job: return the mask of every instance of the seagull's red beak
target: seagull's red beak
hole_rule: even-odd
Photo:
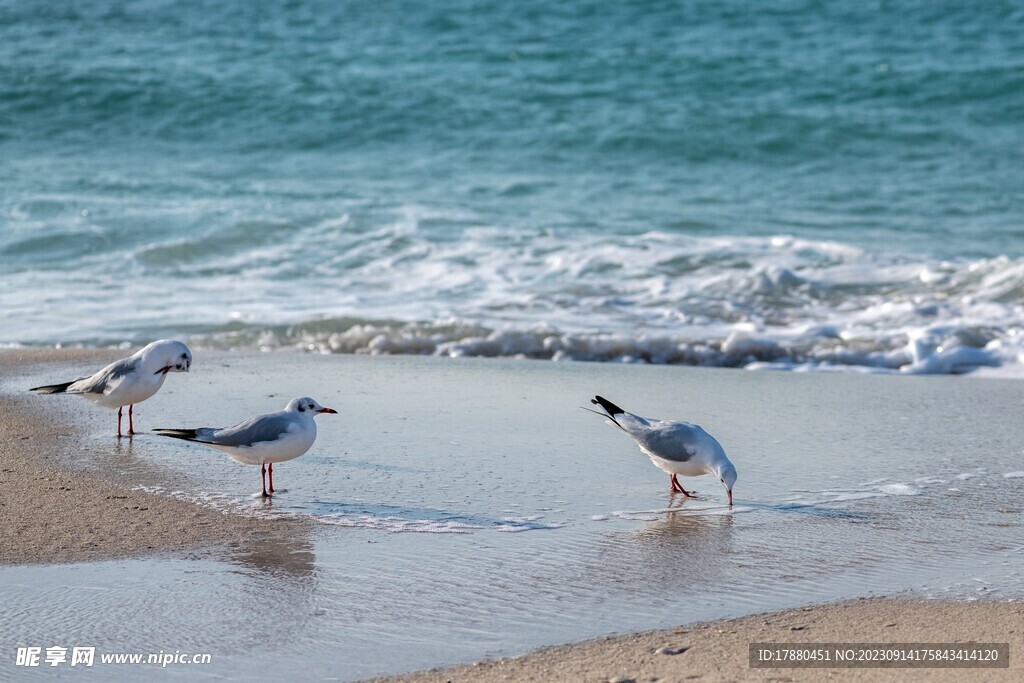
[[[729,506],[733,506],[733,494],[731,490],[730,490],[726,493],[728,493],[728,501]]]
[[[171,364],[160,369],[153,374],[167,374],[172,368]]]
[[[322,408],[316,412],[319,414],[322,413],[334,414],[337,414],[337,411],[331,408]]]

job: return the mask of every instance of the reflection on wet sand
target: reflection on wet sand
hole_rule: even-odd
[[[114,453],[117,456],[126,460],[131,460],[134,455],[134,440],[130,438],[126,439],[122,439],[118,438],[115,443]]]
[[[609,580],[608,574],[613,574],[612,582],[626,586],[639,581],[658,590],[688,592],[694,590],[697,584],[710,582],[720,575],[728,559],[733,543],[734,518],[730,515],[695,515],[686,513],[686,501],[679,499],[670,503],[666,511],[655,520],[646,522],[637,530],[610,533],[601,543],[598,558],[591,570],[601,575],[600,579],[603,583]]]
[[[231,564],[276,578],[297,578],[314,576],[316,567],[316,559],[312,542],[304,538],[295,539],[272,539],[255,541],[229,549],[223,556],[224,560]]]

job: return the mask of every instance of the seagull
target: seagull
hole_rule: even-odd
[[[682,421],[649,419],[625,411],[601,396],[596,396],[590,403],[600,406],[604,412],[590,411],[608,416],[613,424],[631,436],[640,448],[658,468],[669,474],[673,493],[679,492],[688,497],[694,497],[678,483],[677,475],[693,477],[711,473],[720,479],[728,494],[729,506],[733,504],[732,490],[737,477],[736,470],[717,440],[697,425]]]
[[[193,429],[159,429],[153,430],[159,435],[197,443],[225,452],[232,459],[240,463],[261,466],[262,497],[269,497],[273,492],[272,463],[287,461],[303,455],[312,447],[318,433],[314,416],[321,413],[337,414],[336,410],[323,407],[311,397],[300,397],[290,401],[282,411],[252,417],[232,427],[222,428],[205,427]],[[266,486],[269,472],[269,490]]]
[[[121,426],[123,406],[128,406],[129,425],[128,436],[134,435],[133,420],[133,405],[152,397],[161,387],[169,372],[188,372],[192,361],[192,354],[182,341],[160,340],[149,344],[130,356],[107,366],[88,377],[58,384],[35,387],[29,390],[41,394],[53,394],[64,393],[81,395],[99,406],[118,409],[118,422],[117,437],[122,437]]]

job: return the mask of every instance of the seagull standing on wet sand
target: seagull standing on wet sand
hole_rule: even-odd
[[[631,436],[640,448],[657,467],[669,474],[673,492],[679,492],[688,497],[694,497],[678,483],[677,475],[693,477],[708,474],[716,475],[726,489],[730,507],[733,503],[732,489],[737,477],[736,470],[718,441],[697,425],[682,421],[648,419],[625,411],[601,396],[596,396],[590,403],[600,406],[612,423]]]
[[[274,492],[272,464],[297,458],[305,453],[312,447],[317,435],[317,427],[313,417],[320,413],[337,414],[334,409],[322,407],[316,400],[306,397],[291,400],[284,410],[250,418],[232,427],[224,428],[205,427],[194,429],[159,429],[153,430],[159,435],[193,442],[225,452],[232,459],[242,464],[261,465],[262,496],[266,498]],[[267,484],[269,472],[269,494]]]
[[[160,340],[151,343],[127,358],[114,362],[88,377],[58,384],[36,387],[29,390],[42,394],[53,394],[64,393],[81,395],[99,406],[118,409],[118,423],[117,436],[122,437],[121,426],[123,406],[128,406],[129,427],[128,436],[134,435],[133,420],[133,405],[152,397],[161,387],[169,372],[188,372],[192,361],[192,354],[182,341]]]

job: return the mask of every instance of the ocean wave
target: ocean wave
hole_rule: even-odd
[[[980,368],[1022,367],[1024,358],[1024,259],[1001,257],[960,261],[878,255],[847,244],[790,237],[696,237],[657,232],[621,236],[543,233],[511,239],[494,229],[465,229],[461,240],[434,241],[414,228],[395,233],[383,245],[377,234],[359,250],[359,265],[328,269],[333,281],[325,289],[342,291],[341,307],[355,312],[373,308],[384,316],[299,316],[296,322],[268,324],[239,315],[231,327],[202,332],[196,341],[218,347],[299,348],[332,353],[493,357],[692,365],[782,370],[840,370],[926,374],[960,374]]]
[[[976,331],[968,335],[977,346],[966,344],[960,330],[936,329],[931,334],[911,335],[901,331],[871,340],[850,339],[830,328],[808,329],[803,334],[785,333],[780,336],[734,332],[723,338],[700,338],[644,334],[636,335],[565,332],[549,327],[491,329],[474,323],[449,320],[407,323],[338,321],[338,329],[332,329],[332,321],[319,320],[306,324],[252,329],[200,336],[194,340],[198,345],[219,348],[258,348],[265,351],[289,348],[328,353],[376,355],[425,355],[456,358],[475,357],[664,364],[773,370],[863,371],[914,374],[963,374],[981,367],[997,368],[1024,364],[1024,343],[998,337],[979,337]]]
[[[95,344],[121,342],[110,331],[131,330],[128,341],[169,334],[189,336],[195,345],[228,348],[299,348],[333,353],[491,357],[694,365],[777,370],[822,370],[954,374],[992,367],[996,373],[1024,368],[1024,258],[943,259],[871,252],[854,245],[786,236],[697,236],[655,231],[633,234],[595,234],[577,230],[510,231],[472,225],[472,215],[455,216],[419,207],[404,207],[389,224],[367,227],[361,215],[334,217],[284,231],[271,223],[241,225],[229,234],[201,235],[188,242],[179,238],[133,251],[129,272],[137,296],[160,303],[159,307],[111,310],[110,291],[122,274],[98,265],[88,278],[33,270],[12,274],[12,288],[0,293],[0,308],[16,318],[21,330],[42,330],[41,338],[22,334],[2,343],[85,342]],[[71,339],[64,320],[76,320]]]

